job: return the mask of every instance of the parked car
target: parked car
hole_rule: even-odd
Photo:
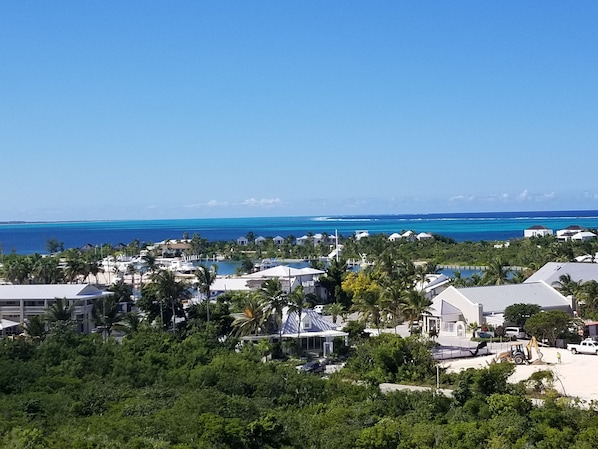
[[[505,327],[505,335],[507,336],[514,337],[518,339],[525,339],[528,337],[526,332],[523,328],[519,327]]]
[[[578,344],[568,344],[566,348],[574,354],[580,353],[585,354],[594,354],[598,355],[598,343],[592,339],[587,339]]]
[[[305,364],[300,366],[299,369],[300,372],[315,373],[323,373],[325,369],[324,365],[323,365],[318,361],[310,361]]]

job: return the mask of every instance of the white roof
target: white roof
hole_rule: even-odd
[[[64,298],[72,300],[87,299],[94,299],[106,295],[113,294],[110,292],[105,292],[90,284],[39,284],[37,285],[0,285],[0,300],[18,300],[22,299],[35,300],[44,300],[49,299]]]
[[[567,274],[573,281],[578,282],[582,281],[584,282],[592,280],[598,281],[598,264],[594,263],[566,262],[548,262],[542,267],[527,279],[524,283],[528,283],[542,281],[546,282],[548,285],[552,285],[559,280],[560,276]]]
[[[248,291],[252,290],[248,285],[247,279],[236,277],[217,277],[214,282],[210,287],[210,290],[214,292],[239,291]]]
[[[531,304],[536,304],[545,309],[556,308],[564,308],[572,306],[570,301],[556,290],[543,281],[529,283],[500,285],[496,286],[482,286],[461,288],[457,289],[460,294],[473,304],[482,304],[484,313],[503,313],[508,306],[518,303]]]
[[[306,268],[299,269],[283,265],[278,266],[274,267],[254,273],[243,276],[246,278],[264,278],[297,277],[303,275],[313,275],[326,273],[324,271],[306,267]]]
[[[582,231],[575,233],[571,238],[574,240],[590,239],[591,238],[597,237],[596,234],[593,233],[589,231]]]
[[[10,320],[4,319],[0,319],[0,331],[4,329],[8,329],[14,327],[19,326],[19,323]]]
[[[329,331],[337,331],[338,326],[316,312],[312,309],[306,309],[302,309],[301,321],[309,320],[311,325],[310,329],[302,329],[301,334],[308,334],[313,336],[314,334]],[[297,313],[295,312],[288,313],[289,309],[286,306],[283,311],[282,328],[283,335],[295,335],[298,333],[299,323],[299,318]]]

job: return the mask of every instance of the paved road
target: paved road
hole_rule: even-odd
[[[397,391],[414,391],[418,392],[425,391],[432,391],[441,393],[448,397],[452,397],[452,390],[446,389],[438,389],[430,387],[397,384],[391,383],[381,383],[379,386],[382,393],[387,393]]]

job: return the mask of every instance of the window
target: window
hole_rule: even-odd
[[[43,307],[44,305],[44,301],[42,300],[28,300],[30,301],[25,301],[25,306],[30,307]]]

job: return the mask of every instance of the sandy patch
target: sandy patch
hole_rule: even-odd
[[[543,360],[547,364],[541,365],[524,365],[516,366],[514,372],[509,381],[515,383],[529,378],[537,370],[551,370],[554,374],[555,379],[554,388],[564,395],[577,398],[587,401],[598,401],[598,384],[592,380],[598,378],[598,357],[594,355],[573,354],[566,349],[542,348]],[[442,362],[441,366],[446,367],[448,372],[457,372],[469,368],[485,368],[491,362],[495,355],[462,359]],[[558,363],[557,352],[561,353],[561,363]],[[536,355],[534,353],[533,361]]]

